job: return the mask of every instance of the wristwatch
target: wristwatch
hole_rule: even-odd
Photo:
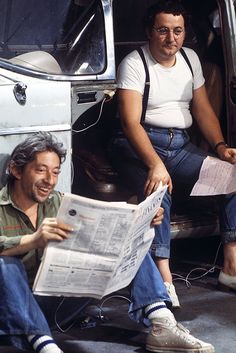
[[[216,153],[218,148],[218,147],[222,145],[226,147],[226,148],[229,147],[226,143],[225,141],[222,141],[218,142],[216,145],[215,143],[214,150]]]

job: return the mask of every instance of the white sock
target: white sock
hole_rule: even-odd
[[[27,336],[28,341],[32,346],[36,353],[63,353],[60,349],[56,344],[52,337],[44,335],[31,335]]]
[[[171,313],[169,309],[167,308],[165,303],[163,302],[157,302],[152,304],[151,304],[145,307],[145,316],[150,320],[151,320],[167,316],[168,315]]]

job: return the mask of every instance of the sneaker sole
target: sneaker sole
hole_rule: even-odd
[[[215,353],[215,352],[214,348],[208,347],[210,348],[191,349],[185,348],[172,348],[162,347],[158,348],[154,346],[146,345],[146,350],[157,353]]]
[[[234,292],[234,293],[236,292],[236,288],[233,288],[226,285],[220,282],[219,281],[217,286],[219,290],[226,292]]]

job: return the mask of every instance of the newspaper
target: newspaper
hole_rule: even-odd
[[[128,204],[124,202],[107,202],[95,200],[71,194],[64,194],[57,218],[58,222],[70,225],[73,229],[70,238],[59,243],[51,241],[46,248],[33,287],[34,293],[38,295],[72,296],[101,298],[130,284],[149,249],[154,236],[154,228],[150,226],[152,220],[159,208],[167,186],[160,186],[157,190],[138,205]]]
[[[218,158],[212,157],[207,157],[203,162],[202,166],[200,171],[199,178],[195,184],[191,192],[191,196],[202,196],[211,195],[228,194],[236,192],[236,177],[235,179],[236,171],[236,164],[230,164],[229,162],[223,161]]]

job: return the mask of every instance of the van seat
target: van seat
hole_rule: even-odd
[[[22,54],[21,54],[8,60],[10,62],[14,64],[38,71],[53,74],[59,74],[63,73],[59,65],[56,60],[50,53],[43,51],[34,51]]]
[[[223,85],[222,74],[220,69],[218,65],[212,62],[203,62],[202,65],[203,72],[205,79],[205,85],[209,100],[218,118],[220,119],[222,111],[223,103]],[[194,122],[190,130],[191,141],[195,144],[201,148],[206,151],[210,151],[212,149],[199,130],[199,129]]]
[[[222,75],[219,67],[217,64],[210,62],[204,62],[202,66],[203,68],[203,72],[205,79],[206,91],[207,89],[208,96],[214,110],[217,116],[220,117],[222,108],[223,100],[222,101],[223,93],[223,88]]]

